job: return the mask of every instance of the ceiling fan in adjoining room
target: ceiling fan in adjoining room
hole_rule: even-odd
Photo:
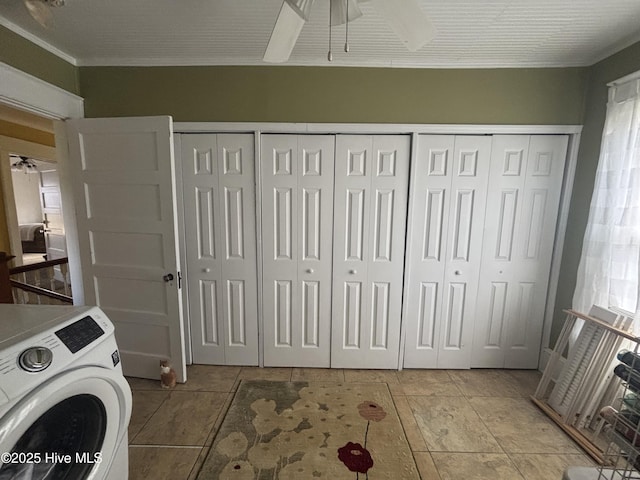
[[[37,22],[44,28],[50,28],[53,24],[53,15],[51,10],[52,8],[64,6],[66,0],[23,0],[24,5],[31,16]]]
[[[404,44],[409,51],[416,51],[421,48],[435,36],[435,30],[431,22],[422,10],[418,0],[329,0],[330,12],[329,27],[348,23],[360,18],[363,14],[358,5],[359,3],[370,2],[389,26]],[[310,13],[314,0],[284,0],[263,57],[263,61],[271,63],[282,63],[288,60],[304,25],[309,19]],[[345,51],[348,51],[348,42],[345,42]],[[329,60],[333,59],[329,51]]]
[[[37,172],[38,170],[38,166],[35,161],[25,156],[20,156],[11,154],[10,157],[12,161],[14,161],[11,165],[11,170],[13,171],[26,173]]]

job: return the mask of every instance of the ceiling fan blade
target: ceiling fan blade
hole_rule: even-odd
[[[284,0],[296,13],[307,21],[309,20],[311,8],[313,4],[314,0]]]
[[[347,9],[348,11],[348,21],[351,22],[359,18],[363,15],[362,12],[358,6],[358,0],[330,0],[331,4],[331,23],[333,26],[345,24],[347,21]],[[347,7],[347,1],[348,3],[348,10]]]
[[[435,37],[435,29],[429,19],[422,10],[417,0],[370,0],[373,5],[380,14],[386,21],[392,29],[410,51],[416,51]]]
[[[46,28],[50,28],[53,24],[53,15],[49,6],[41,0],[23,0],[24,4],[32,18],[38,22],[42,27]]]
[[[275,25],[273,29],[262,60],[269,63],[281,63],[286,62],[289,58],[299,35],[305,23],[305,19],[300,16],[289,4],[286,0],[283,3]]]

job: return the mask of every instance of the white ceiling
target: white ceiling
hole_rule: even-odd
[[[333,28],[334,65],[414,67],[523,67],[583,66],[592,64],[640,39],[640,0],[420,0],[423,9],[438,30],[435,39],[417,52],[408,52],[368,2],[360,5],[365,15],[350,25],[350,54],[343,53],[344,27]],[[259,65],[283,0],[66,0],[66,6],[54,10],[55,25],[50,29],[42,29],[28,14],[21,0],[0,0],[0,23],[78,65]],[[304,27],[289,61],[288,65],[327,65],[328,33],[328,0],[316,0],[309,21]]]

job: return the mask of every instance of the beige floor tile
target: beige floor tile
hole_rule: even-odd
[[[344,369],[344,378],[346,382],[365,383],[377,383],[398,384],[399,382],[395,371],[391,370],[371,370],[349,369]]]
[[[405,369],[396,373],[400,383],[405,384],[429,385],[439,383],[450,383],[452,380],[447,370],[427,370]]]
[[[561,454],[557,455],[551,454],[511,454],[510,457],[512,461],[526,480],[544,480],[555,479],[560,480],[565,469],[570,466],[596,466],[585,454]]]
[[[442,480],[523,480],[523,478],[519,473],[507,455],[503,454],[481,453],[449,453],[433,452],[432,455],[434,462]],[[550,478],[547,480],[561,480]]]
[[[407,398],[419,428],[430,451],[503,453],[499,445],[466,399],[461,397],[436,397],[408,396]]]
[[[414,452],[426,452],[428,449],[406,397],[401,396],[393,398],[394,403],[411,449]]]
[[[166,445],[184,445],[203,446],[227,398],[227,393],[211,392],[188,392],[172,391],[170,395],[133,440],[131,444]]]
[[[141,390],[148,390],[167,391],[161,387],[159,375],[161,374],[158,369],[158,379],[156,380],[145,379],[132,377],[125,377],[132,391]]]
[[[307,368],[294,368],[291,377],[291,381],[327,382],[334,382],[339,383],[344,382],[344,374],[342,369]]]
[[[528,397],[532,396],[535,392],[542,376],[542,373],[536,370],[507,370],[506,373],[515,383],[519,392],[523,396]]]
[[[170,395],[170,391],[155,391],[135,390],[132,392],[133,400],[133,404],[131,418],[128,430],[129,440],[133,439],[140,431],[161,405]]]
[[[198,448],[147,447],[129,447],[129,480],[178,480],[187,479],[202,449]]]
[[[415,384],[389,384],[390,390],[393,396],[402,395],[433,396],[462,396],[458,386],[451,382],[449,383],[436,383],[423,385]]]
[[[223,392],[231,392],[241,368],[241,367],[218,366],[206,365],[191,365],[187,367],[187,383],[176,385],[175,389],[181,391],[200,391]]]
[[[414,457],[421,478],[425,480],[442,480],[433,461],[431,454],[427,452],[414,452]]]
[[[502,447],[508,453],[579,453],[573,441],[527,399],[522,397],[515,398],[473,397],[469,401],[484,423]]]
[[[237,377],[242,380],[261,380],[284,381],[290,381],[291,379],[292,368],[275,368],[267,367],[263,368],[257,367],[243,367]]]
[[[477,396],[507,397],[516,397],[521,395],[518,385],[512,377],[504,370],[456,370],[454,371],[448,371],[451,377],[461,390],[464,395],[468,397]]]

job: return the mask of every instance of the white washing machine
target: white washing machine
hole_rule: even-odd
[[[114,336],[114,326],[98,307],[15,305],[0,304],[0,480],[86,480],[126,480],[128,476],[128,440],[127,431],[132,405],[131,391],[122,373],[119,354]]]

